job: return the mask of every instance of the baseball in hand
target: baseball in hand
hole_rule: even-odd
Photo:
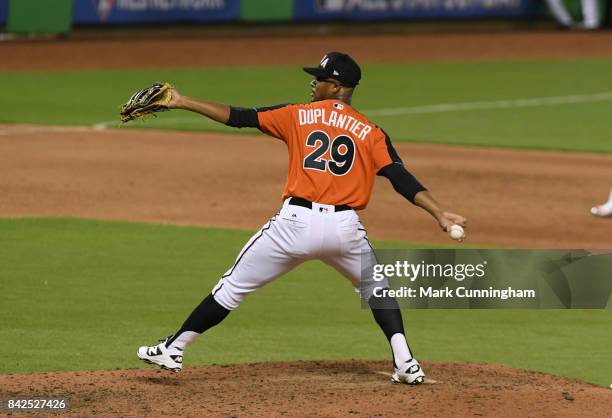
[[[462,227],[459,225],[455,224],[450,227],[449,232],[450,237],[455,240],[458,240],[464,237],[464,231]]]

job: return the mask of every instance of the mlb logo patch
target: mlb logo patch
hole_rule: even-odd
[[[340,103],[334,103],[333,106],[335,109],[342,110],[344,109],[344,106]]]
[[[102,21],[106,20],[109,15],[113,9],[115,5],[116,0],[98,0],[97,3],[97,10],[99,17]]]

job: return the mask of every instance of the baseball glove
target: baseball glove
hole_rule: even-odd
[[[157,83],[149,87],[141,90],[133,94],[127,102],[121,106],[120,119],[122,124],[133,120],[142,118],[150,114],[154,116],[156,112],[167,111],[169,110],[167,106],[172,97],[171,90],[174,87],[168,83]]]

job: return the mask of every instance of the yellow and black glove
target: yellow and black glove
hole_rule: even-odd
[[[157,83],[149,87],[141,90],[133,94],[127,102],[121,106],[120,117],[121,123],[126,123],[133,120],[142,118],[150,114],[155,116],[155,112],[168,111],[168,105],[172,97],[171,89],[174,87],[168,83]]]

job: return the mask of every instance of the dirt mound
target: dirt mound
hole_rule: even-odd
[[[606,416],[612,409],[612,390],[555,376],[495,365],[434,362],[424,363],[424,368],[435,381],[415,387],[391,384],[388,375],[389,363],[385,361],[321,361],[317,362],[290,362],[190,367],[178,374],[151,368],[125,370],[4,375],[0,376],[0,385],[7,396],[69,396],[71,414],[83,416],[95,415],[216,416],[401,416],[413,415],[440,416],[586,416]]]

